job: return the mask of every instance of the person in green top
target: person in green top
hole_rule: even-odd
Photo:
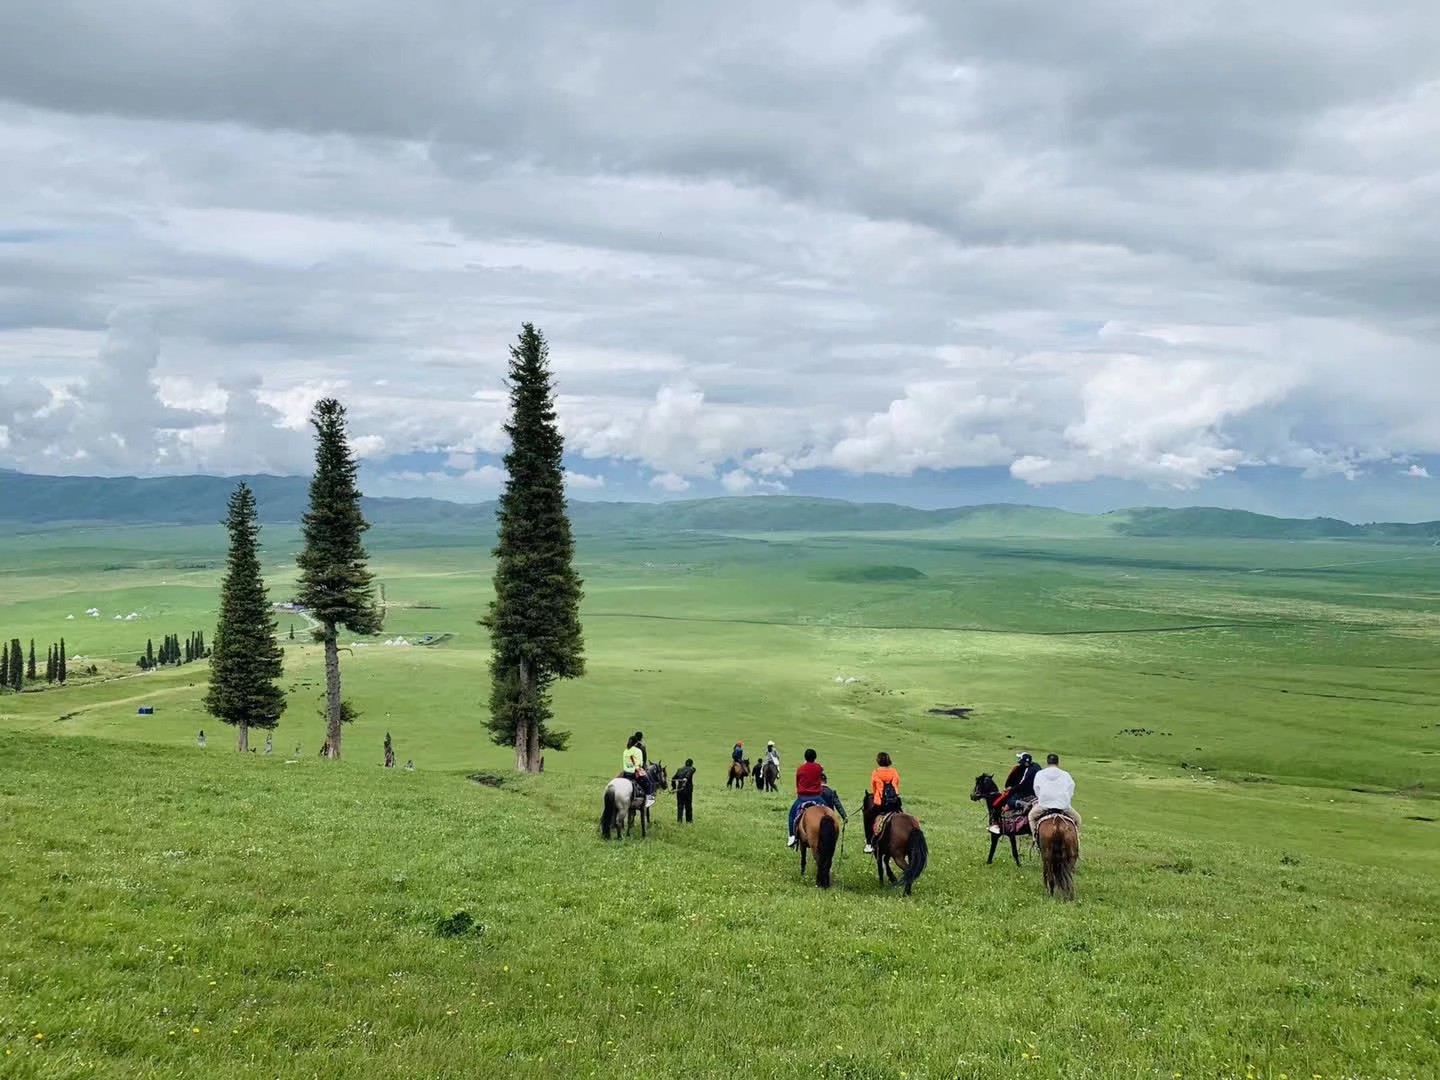
[[[654,796],[649,777],[645,769],[644,754],[634,735],[627,740],[622,760],[622,776],[639,785],[645,795],[645,807],[652,807],[654,803]]]

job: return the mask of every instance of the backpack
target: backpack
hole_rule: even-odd
[[[880,804],[880,809],[888,812],[901,809],[901,800],[892,783],[888,780],[883,783]]]

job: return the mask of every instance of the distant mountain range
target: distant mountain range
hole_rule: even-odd
[[[1076,514],[1045,507],[1003,504],[924,510],[898,505],[788,496],[756,496],[652,503],[572,502],[571,513],[579,533],[678,532],[764,533],[768,532],[867,533],[926,532],[961,537],[1098,537],[1109,536],[1265,539],[1440,539],[1440,522],[1355,524],[1332,518],[1291,519],[1221,508],[1138,508],[1097,515]],[[118,478],[41,476],[0,469],[0,522],[13,528],[68,524],[217,524],[223,516],[228,495],[242,478],[254,489],[263,521],[274,524],[299,521],[308,500],[308,479],[282,476]],[[495,503],[463,504],[428,498],[365,498],[365,512],[374,525],[494,527]]]

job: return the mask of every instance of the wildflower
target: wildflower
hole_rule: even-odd
[[[44,1034],[37,1032],[34,1037],[36,1041],[42,1041],[44,1038]]]

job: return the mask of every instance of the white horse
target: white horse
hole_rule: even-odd
[[[602,836],[608,840],[612,834],[618,839],[622,834],[628,835],[632,832],[636,814],[640,819],[643,839],[647,836],[650,811],[645,805],[644,790],[640,785],[620,775],[607,784],[604,794],[600,824]],[[654,762],[645,769],[657,793],[665,788],[665,771],[663,765]]]

